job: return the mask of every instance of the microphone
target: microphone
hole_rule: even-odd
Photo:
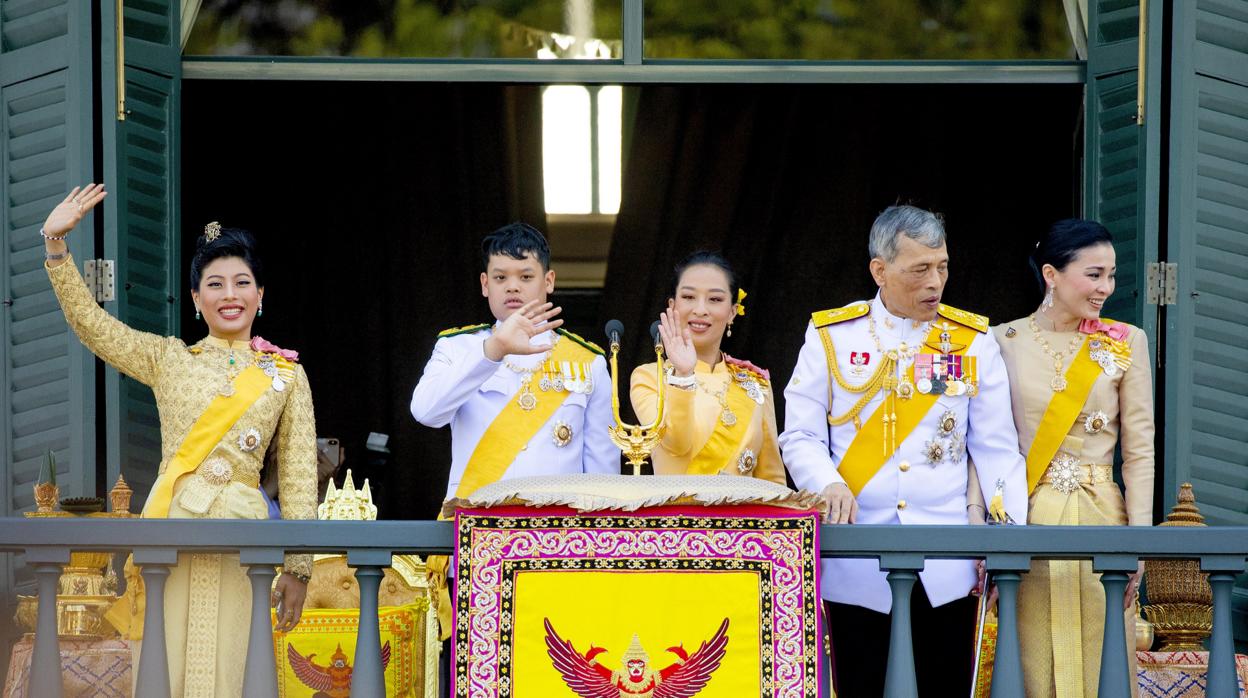
[[[623,323],[617,319],[611,319],[606,324],[604,330],[610,344],[618,347],[620,342],[620,338],[624,331]]]
[[[655,347],[661,346],[659,331],[660,322],[656,320],[650,325],[650,335],[652,338],[653,343]]]

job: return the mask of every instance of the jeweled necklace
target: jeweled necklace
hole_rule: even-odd
[[[716,399],[721,408],[719,419],[725,426],[730,427],[734,426],[738,420],[737,416],[728,405],[726,395],[727,391],[734,381],[730,379],[717,391],[712,391],[706,386],[702,380],[695,380],[698,386],[705,394],[710,395]]]
[[[1050,382],[1052,392],[1063,392],[1067,386],[1067,381],[1063,373],[1064,359],[1069,355],[1073,355],[1081,346],[1085,338],[1083,334],[1077,331],[1066,349],[1060,352],[1053,350],[1045,338],[1033,312],[1028,320],[1029,326],[1032,331],[1034,339],[1048,356],[1053,359],[1054,371],[1055,375]]]

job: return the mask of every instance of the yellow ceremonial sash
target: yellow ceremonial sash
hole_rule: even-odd
[[[885,416],[891,402],[886,394],[884,399],[863,425],[841,459],[838,471],[856,497],[893,454],[880,446],[886,442],[886,432],[890,427],[886,423]],[[895,400],[896,406],[893,412],[893,444],[902,444],[937,401],[938,395],[920,393],[916,390],[911,398]],[[938,326],[933,326],[924,346],[938,346],[942,331],[949,331],[951,345],[956,347],[950,354],[963,354],[973,341],[977,331],[955,323],[951,331]],[[921,353],[936,353],[929,350]]]
[[[725,396],[726,407],[738,417],[732,426],[725,425],[721,419],[716,418],[716,425],[707,441],[689,463],[686,470],[687,474],[700,475],[716,474],[740,454],[746,433],[753,420],[754,412],[758,405],[732,377]]]
[[[1102,372],[1100,365],[1090,357],[1090,346],[1086,338],[1065,374],[1066,390],[1054,393],[1039,424],[1026,458],[1029,494],[1033,491],[1061,446],[1082,409],[1097,378]]]
[[[523,385],[482,434],[467,464],[455,493],[455,497],[466,497],[481,487],[499,480],[520,452],[562,404],[570,393],[563,391],[540,392],[535,408],[526,411],[519,405],[517,397],[523,389]],[[547,360],[551,362],[573,361],[578,357],[589,352],[573,341],[562,341],[557,343]]]
[[[525,410],[519,406],[518,397],[523,388],[523,384],[482,434],[466,466],[454,496],[460,498],[470,495],[481,487],[499,480],[523,448],[562,404],[570,393],[564,391],[542,392],[533,410]],[[427,560],[428,577],[439,599],[437,610],[440,626],[440,639],[445,640],[451,635],[451,601],[446,585],[446,576],[449,570],[449,557],[440,555],[430,555]],[[548,363],[574,360],[589,352],[573,340],[558,342],[547,359]],[[439,514],[439,521],[448,518]]]
[[[234,391],[230,396],[217,395],[192,426],[163,472],[156,479],[141,514],[142,518],[167,518],[175,484],[180,477],[195,470],[211,452],[234,424],[272,384],[272,379],[258,367],[253,365],[242,370],[232,383]]]

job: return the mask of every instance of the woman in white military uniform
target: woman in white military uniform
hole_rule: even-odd
[[[949,266],[943,224],[934,214],[911,206],[893,206],[877,217],[870,235],[871,272],[880,290],[875,299],[813,314],[793,376],[786,390],[786,429],[779,439],[785,463],[798,488],[822,492],[829,503],[831,523],[902,524],[967,524],[968,454],[974,460],[988,500],[999,490],[1006,513],[1016,521],[1026,521],[1026,477],[1010,410],[1009,385],[998,347],[986,318],[940,304]],[[967,695],[971,684],[976,600],[969,596],[978,584],[975,562],[968,560],[928,560],[910,599],[918,685],[925,695]],[[850,696],[882,695],[888,650],[891,597],[885,574],[874,559],[833,559],[822,562],[821,596],[828,601],[839,694]]]

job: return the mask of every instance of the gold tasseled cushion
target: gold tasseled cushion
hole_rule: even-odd
[[[305,608],[358,608],[360,596],[359,587],[352,569],[347,566],[345,557],[334,556],[317,560],[314,564],[312,577],[309,584]],[[379,592],[379,606],[402,606],[414,603],[422,596],[421,592],[407,583],[403,577],[390,568],[386,568]]]

